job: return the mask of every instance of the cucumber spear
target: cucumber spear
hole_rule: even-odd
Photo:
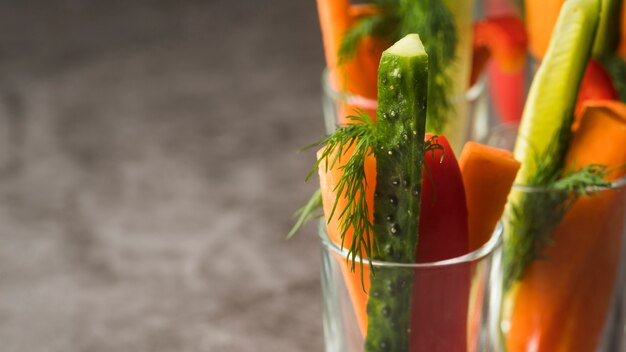
[[[377,123],[373,124],[367,115],[350,117],[357,122],[339,128],[332,134],[314,146],[325,146],[311,175],[323,165],[333,168],[343,154],[349,155],[348,161],[340,167],[343,172],[335,187],[336,198],[332,211],[326,216],[329,220],[336,215],[340,225],[340,234],[343,242],[350,242],[347,259],[353,271],[358,260],[363,267],[363,259],[399,263],[414,263],[416,258],[422,177],[422,162],[426,152],[442,147],[438,144],[424,140],[427,110],[429,63],[427,54],[418,35],[411,33],[397,42],[382,54],[378,77],[378,100]],[[412,269],[381,267],[372,267],[367,308],[368,324],[365,348],[366,352],[408,352],[410,327],[410,309],[414,273]],[[365,177],[364,167],[366,158],[373,153],[376,158],[376,186],[374,198],[372,222],[366,196],[368,183]],[[345,206],[338,206],[343,198]]]
[[[600,12],[600,0],[569,0],[564,3],[554,30],[547,53],[533,80],[524,110],[513,155],[522,165],[514,183],[521,185],[564,190],[583,189],[585,185],[592,185],[603,182],[600,175],[594,175],[592,169],[586,169],[581,172],[590,172],[589,177],[572,177],[563,180],[564,161],[571,134],[571,127],[578,91],[593,45]],[[505,285],[507,289],[523,275],[528,265],[539,256],[544,246],[550,242],[550,235],[555,226],[559,223],[569,204],[566,192],[526,192],[515,190],[511,193],[506,215],[507,223],[504,245],[504,269]]]
[[[422,179],[422,166],[420,162],[423,158],[428,86],[428,57],[417,34],[409,34],[384,52],[381,59],[378,76],[377,147],[375,151],[377,176],[374,206],[374,235],[380,250],[374,253],[374,259],[391,262],[414,263],[417,243]],[[367,309],[368,315],[368,330],[366,340],[366,352],[398,351],[408,351],[408,343],[413,275],[413,269],[379,268],[371,276],[371,286]]]

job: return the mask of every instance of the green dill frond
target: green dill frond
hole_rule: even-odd
[[[366,37],[386,37],[384,36],[391,26],[386,16],[379,14],[375,14],[370,16],[364,17],[348,30],[342,39],[338,52],[339,64],[344,64],[347,60],[352,59],[355,55],[359,45]]]
[[[321,213],[322,205],[322,197],[321,192],[318,188],[313,194],[304,206],[299,209],[294,213],[294,217],[298,217],[296,222],[289,232],[286,238],[289,239],[293,237],[303,226],[307,224],[312,220],[322,217],[324,215]]]
[[[443,162],[445,155],[445,151],[444,147],[440,144],[438,142],[438,135],[434,135],[424,142],[424,154],[425,156],[430,153],[432,158],[434,159],[435,155],[435,151],[440,150],[442,153],[440,160],[440,163]]]
[[[606,165],[596,164],[590,164],[578,170],[566,172],[562,178],[554,183],[551,188],[558,191],[564,191],[574,193],[578,195],[588,196],[589,194],[599,190],[599,189],[606,188],[611,186],[611,182],[606,180],[606,177],[609,173]]]
[[[522,188],[512,190],[512,199],[522,199],[522,202],[512,202],[507,210],[508,215],[507,238],[504,249],[504,265],[505,289],[509,289],[515,281],[521,278],[530,263],[541,258],[541,254],[546,246],[552,244],[552,234],[567,212],[580,196],[588,196],[611,185],[611,182],[606,180],[607,175],[616,170],[608,170],[605,165],[591,164],[576,170],[569,170],[560,177],[555,177],[548,172],[542,173],[538,172],[533,185],[538,188],[530,190]],[[525,193],[523,197],[515,197],[517,192]],[[543,163],[538,164],[539,170],[543,169]]]
[[[369,217],[370,212],[366,197],[368,184],[364,167],[366,158],[373,153],[376,141],[375,132],[375,126],[368,115],[362,111],[358,111],[358,115],[348,117],[352,122],[345,126],[337,129],[334,133],[315,145],[324,147],[323,151],[307,179],[323,164],[326,169],[334,167],[339,160],[350,148],[354,147],[347,162],[340,167],[343,173],[334,190],[338,196],[326,221],[330,221],[336,215],[340,225],[341,247],[344,248],[345,236],[349,230],[353,229],[354,237],[348,249],[348,255],[346,259],[350,264],[351,270],[355,270],[357,255],[361,270],[363,265],[363,254],[367,257],[370,263],[375,246],[375,239],[373,242],[373,224]],[[339,201],[344,196],[347,201],[346,206],[340,213],[336,214]]]
[[[399,36],[401,37],[409,33],[419,33],[429,57],[428,115],[426,131],[440,134],[447,124],[453,108],[451,100],[452,96],[451,92],[453,83],[448,69],[455,59],[458,39],[457,30],[453,15],[444,3],[440,0],[399,0],[398,16],[401,20],[399,26]]]
[[[439,150],[442,152],[439,163],[443,163],[445,156],[445,150],[443,146],[438,143],[438,135],[432,135],[429,139],[425,141],[424,148],[424,159],[430,154],[433,161],[435,157],[435,151]],[[434,205],[437,201],[437,193],[436,182],[435,182],[429,167],[427,163],[422,160],[422,164],[423,166],[432,188],[432,204]]]

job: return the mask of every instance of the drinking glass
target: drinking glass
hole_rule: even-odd
[[[590,195],[584,196],[566,192],[515,185],[509,199],[524,199],[525,205],[532,204],[533,210],[523,206],[516,210],[511,207],[508,211],[515,214],[517,224],[532,229],[523,233],[528,236],[537,236],[535,242],[542,244],[529,262],[521,266],[523,271],[519,274],[515,269],[516,261],[525,260],[515,249],[520,247],[519,236],[514,240],[510,237],[513,227],[504,219],[505,237],[504,282],[512,282],[504,285],[502,329],[509,352],[520,351],[619,351],[618,341],[623,329],[622,302],[618,300],[624,288],[624,244],[626,205],[626,177],[615,182],[609,187],[590,191]],[[509,241],[516,241],[509,251]]]
[[[626,176],[612,182],[609,187],[588,189],[589,195],[579,195],[571,192],[519,185],[514,185],[509,199],[524,200],[525,207],[509,206],[502,221],[504,229],[503,277],[504,281],[501,327],[503,340],[502,344],[507,352],[528,351],[593,351],[608,352],[621,351],[626,347],[624,330],[626,266],[626,220]],[[489,144],[511,150],[516,137],[517,125],[511,124],[496,127],[485,141]],[[519,235],[512,237],[514,223],[531,229],[523,232],[525,236],[537,236],[535,243],[541,243],[529,261],[523,258],[528,252],[518,252],[515,248],[522,248]],[[520,260],[526,263],[513,270]]]
[[[372,269],[378,278],[395,277],[400,273],[412,277],[412,301],[405,309],[410,315],[410,324],[408,340],[410,352],[433,351],[498,351],[498,322],[501,293],[500,285],[491,285],[500,281],[502,229],[499,225],[488,241],[478,249],[460,257],[429,263],[397,263],[374,261],[370,264],[364,259],[363,268],[365,290],[369,290],[369,279]],[[350,260],[347,251],[329,239],[324,220],[319,225],[319,235],[321,242],[322,266],[323,320],[326,352],[363,352],[368,331],[368,312],[367,303],[370,295],[377,291],[366,293],[362,285],[358,262],[354,272],[350,270]],[[390,279],[388,288],[391,292],[396,283]],[[383,340],[379,350],[384,351],[387,345]],[[402,324],[392,320],[390,324]]]

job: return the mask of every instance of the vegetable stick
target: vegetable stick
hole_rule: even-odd
[[[380,62],[379,73],[378,111],[374,134],[376,145],[372,150],[376,158],[376,196],[374,200],[374,218],[373,229],[379,250],[372,253],[373,259],[401,263],[414,263],[416,256],[416,248],[419,236],[418,229],[420,209],[420,200],[418,196],[422,190],[422,170],[419,163],[423,158],[427,145],[424,141],[427,108],[429,68],[430,59],[418,34],[408,34],[384,52]],[[391,270],[380,269],[376,275],[371,275],[371,293],[367,304],[368,320],[368,330],[365,343],[365,352],[394,351],[407,351],[410,323],[410,312],[408,308],[411,302],[413,270],[405,268],[395,268]]]
[[[496,116],[499,116],[501,123],[519,123],[522,115],[524,105],[524,101],[526,93],[526,73],[523,69],[513,73],[505,72],[495,63],[488,64],[488,85],[489,93],[491,94]]]
[[[594,265],[585,265],[577,275],[580,279],[569,297],[568,309],[563,317],[567,324],[561,327],[562,331],[559,341],[559,346],[562,351],[593,351],[597,350],[602,329],[606,321],[614,291],[614,286],[619,263],[624,224],[625,203],[626,205],[624,192],[604,195],[606,207],[610,215],[598,229],[598,236],[586,262]],[[588,209],[593,204],[586,204]]]
[[[585,165],[593,163],[606,165],[610,168],[616,168],[626,164],[626,150],[620,143],[626,142],[626,104],[611,100],[593,100],[586,103],[583,107],[583,116],[580,125],[571,142],[565,162],[566,167],[577,169]],[[613,180],[622,176],[624,171],[620,170],[608,175],[608,179]]]
[[[587,65],[585,73],[579,92],[577,100],[575,116],[575,120],[572,126],[573,130],[577,128],[581,117],[582,117],[583,104],[588,100],[597,100],[601,99],[608,100],[618,100],[618,94],[614,86],[610,76],[600,63],[595,60],[591,59]]]
[[[553,238],[556,245],[546,247],[542,255],[546,259],[532,262],[524,279],[517,285],[517,299],[513,311],[507,343],[510,351],[526,351],[532,345],[535,351],[594,351],[597,346],[609,305],[618,262],[624,211],[624,192],[605,191],[599,194],[579,199],[569,211],[555,232]],[[566,165],[577,168],[590,164],[605,164],[611,169],[626,165],[626,152],[620,143],[626,140],[626,105],[615,101],[590,101],[585,105],[580,127],[574,135],[566,159]],[[611,180],[622,177],[626,171],[622,169],[608,176]]]
[[[317,0],[318,10],[323,42],[326,61],[327,66],[333,70],[338,66],[338,59],[337,54],[344,34],[350,26],[351,21],[349,14],[350,0]],[[332,81],[338,86],[338,81]]]
[[[579,319],[572,315],[573,306],[565,299],[574,296],[577,290],[596,290],[600,287],[583,287],[575,281],[586,272],[590,250],[594,245],[594,234],[604,236],[602,229],[615,204],[609,193],[609,197],[596,195],[588,198],[580,198],[567,214],[553,234],[554,245],[545,247],[544,251],[541,253],[543,260],[535,260],[529,266],[524,276],[514,287],[516,297],[512,310],[507,340],[508,352],[524,352],[530,350],[542,352],[569,351],[561,348],[560,342],[567,334],[566,321],[571,324],[570,319]],[[585,326],[590,332],[574,338],[584,345],[585,335],[596,335],[601,326]],[[603,302],[594,302],[595,307],[603,306]],[[573,349],[582,352],[587,351],[582,349]]]
[[[445,136],[438,136],[437,141],[444,149],[425,155],[424,162],[426,167],[423,174],[419,231],[420,235],[416,253],[416,262],[434,262],[461,256],[468,253],[469,246],[467,218],[467,209],[464,186],[460,170],[452,149]],[[439,269],[421,269],[415,270],[411,308],[411,332],[409,340],[409,352],[467,351],[467,320],[470,285],[470,267],[466,263]],[[431,135],[427,134],[425,140],[431,139]]]
[[[335,214],[340,214],[345,208],[347,203],[347,199],[344,195],[338,198],[336,187],[343,172],[341,168],[346,163],[354,148],[353,147],[344,151],[337,163],[331,167],[322,162],[319,167],[320,189],[322,196],[323,208],[326,219],[330,219],[327,224],[327,232],[331,241],[340,247],[342,244],[340,229],[340,222],[337,215],[330,217],[336,199],[339,198]],[[367,314],[366,310],[367,300],[367,295],[363,290],[369,291],[370,282],[369,281],[370,274],[369,267],[363,265],[363,286],[361,282],[360,269],[358,263],[355,267],[355,272],[352,272],[349,267],[351,263],[341,261],[340,265],[349,295],[352,301],[356,317],[363,336],[365,336],[367,329]],[[376,185],[376,162],[374,156],[369,156],[365,163],[365,170],[367,182],[367,202],[373,205],[374,192]],[[343,244],[343,248],[349,248],[353,240],[353,231],[351,228],[346,234]],[[373,218],[373,207],[370,207],[370,218]],[[320,159],[323,150],[319,150],[317,154]]]
[[[600,19],[594,40],[593,55],[594,58],[604,58],[614,53],[619,43],[620,19],[620,12],[623,0],[601,0],[601,6]]]
[[[435,136],[437,142],[442,146],[443,150],[436,150],[431,154],[426,154],[424,158],[425,168],[422,179],[421,208],[419,230],[420,236],[416,253],[416,262],[433,262],[457,257],[469,253],[468,224],[468,210],[466,200],[466,193],[460,168],[451,146],[445,136]],[[433,134],[426,134],[425,140],[429,140]]]
[[[472,72],[470,83],[474,84],[483,72],[490,58],[494,60],[489,66],[489,86],[493,99],[495,109],[504,122],[518,122],[522,114],[524,93],[525,88],[524,81],[525,74],[524,70],[528,40],[523,22],[514,15],[503,15],[482,20],[474,24]]]
[[[527,28],[530,40],[530,52],[539,60],[543,58],[547,50],[551,35],[560,10],[565,0],[526,0],[525,5]],[[624,10],[620,0],[601,0],[601,10],[598,29],[594,41],[593,56],[597,58],[611,54],[615,50],[619,37],[619,11],[620,7]],[[625,31],[623,19],[626,14],[622,13],[621,33]],[[622,43],[624,38],[622,33]]]
[[[468,214],[469,238],[469,250],[473,251],[481,247],[490,237],[503,213],[507,198],[516,175],[521,163],[514,159],[512,153],[508,151],[472,142],[467,142],[460,156],[459,163],[463,179],[466,194]]]
[[[330,81],[334,89],[366,97],[372,99],[376,99],[377,87],[377,73],[378,63],[381,54],[386,45],[380,41],[367,38],[360,44],[354,58],[341,63],[339,62],[338,53],[344,34],[359,17],[373,13],[372,6],[356,5],[350,5],[350,0],[318,0],[317,2],[321,29],[322,33],[326,63],[330,71]]]
[[[488,50],[491,56],[500,67],[506,72],[514,72],[523,68],[526,58],[526,50],[528,41],[523,22],[518,18],[514,16],[504,16],[482,20],[474,24],[474,31],[473,46],[474,50],[481,48]]]
[[[536,59],[542,59],[547,51],[553,29],[559,15],[561,7],[565,0],[525,0],[525,9],[526,23],[529,41],[529,49]]]

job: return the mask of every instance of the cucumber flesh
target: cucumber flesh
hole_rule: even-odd
[[[569,0],[564,3],[557,22],[545,57],[531,85],[524,111],[514,151],[515,158],[523,164],[516,178],[516,184],[528,185],[537,172],[539,163],[546,165],[552,170],[560,170],[571,133],[570,129],[579,87],[583,77],[595,35],[599,17],[600,5],[599,0]]]
[[[531,85],[514,150],[514,156],[522,164],[514,183],[521,185],[545,187],[549,185],[561,176],[566,152],[569,145],[573,115],[579,89],[591,51],[599,18],[600,0],[568,0],[563,5],[546,54]],[[546,244],[550,242],[552,231],[562,217],[567,194],[548,192],[525,192],[514,189],[510,194],[505,215],[504,254],[504,289],[508,290],[519,279],[523,276],[528,265],[537,258]]]
[[[384,52],[380,62],[378,79],[377,148],[375,152],[377,177],[374,205],[374,233],[378,246],[374,259],[391,262],[414,263],[418,238],[422,173],[421,161],[424,155],[424,138],[427,108],[428,72],[428,58],[418,34],[409,34]],[[368,317],[368,328],[365,345],[366,352],[402,352],[408,350],[412,288],[414,274],[412,269],[400,268],[379,268],[372,273],[367,309]]]

